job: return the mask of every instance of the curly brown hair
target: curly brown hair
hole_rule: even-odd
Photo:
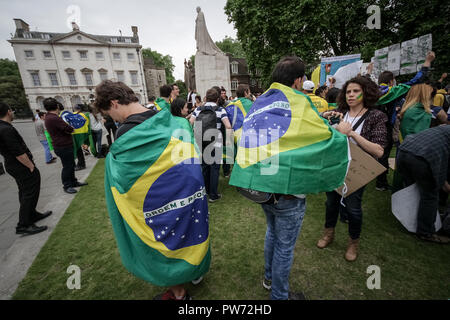
[[[110,109],[111,101],[114,100],[118,100],[118,104],[127,105],[134,102],[139,102],[139,100],[136,96],[133,90],[123,83],[121,82],[115,82],[108,80],[101,82],[96,88],[95,91],[96,100],[95,98],[94,106],[98,111],[103,110],[105,111]]]
[[[346,82],[339,94],[337,100],[338,105],[340,109],[345,110],[349,110],[350,108],[346,100],[346,93],[348,85],[352,83],[355,83],[360,85],[362,89],[363,93],[363,103],[365,108],[374,108],[381,95],[378,85],[369,79],[361,76],[356,77],[351,79]]]

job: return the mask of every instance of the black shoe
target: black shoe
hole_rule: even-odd
[[[47,226],[37,226],[34,224],[31,225],[27,227],[16,227],[16,234],[20,234],[29,235],[36,234],[45,231],[47,228]]]
[[[97,158],[100,159],[105,158],[105,156],[103,155],[98,155]]]
[[[37,213],[34,219],[34,223],[38,221],[42,220],[46,218],[52,214],[52,211],[45,211],[47,212],[40,214],[42,213]]]
[[[441,236],[435,233],[435,234],[428,235],[422,234],[417,234],[417,237],[422,240],[425,241],[437,243],[442,244],[449,244],[450,242],[450,238],[449,238],[445,236]]]
[[[79,165],[75,166],[75,170],[74,168],[75,171],[79,171],[87,168],[85,167],[87,166],[77,166]]]
[[[262,284],[265,289],[270,291],[271,289],[271,283],[272,281],[265,278],[264,279],[262,283]]]
[[[64,188],[64,190],[66,193],[73,194],[77,193],[77,189],[76,191],[74,188],[70,187],[68,188]]]
[[[289,292],[288,296],[288,300],[307,300],[305,295],[301,292]]]
[[[46,163],[47,164],[51,164],[56,162],[57,160],[58,159],[54,158],[53,159]]]
[[[74,187],[80,187],[88,185],[88,183],[84,182],[77,182]]]

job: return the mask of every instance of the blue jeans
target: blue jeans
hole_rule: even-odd
[[[49,163],[53,158],[53,157],[50,151],[49,147],[48,142],[47,140],[44,140],[39,142],[43,145],[45,152],[46,163]]]
[[[289,275],[293,260],[295,244],[300,232],[306,208],[306,199],[297,199],[288,200],[282,197],[277,204],[263,204],[262,207],[266,215],[267,223],[264,252],[265,260],[265,278],[272,281],[271,300],[287,300],[289,291]]]

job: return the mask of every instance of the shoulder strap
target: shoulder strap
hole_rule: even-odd
[[[354,131],[358,130],[357,129],[361,124],[367,117],[371,111],[371,109],[368,109],[366,113],[362,116],[361,117],[353,127],[352,130]]]

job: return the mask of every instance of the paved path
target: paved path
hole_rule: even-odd
[[[15,228],[18,222],[19,210],[18,189],[14,179],[7,174],[0,175],[0,300],[10,299],[27,272],[32,263],[75,196],[64,192],[62,188],[61,175],[62,166],[59,157],[56,163],[49,165],[45,164],[44,150],[36,136],[33,122],[12,122],[22,136],[33,155],[36,166],[40,169],[41,179],[41,190],[37,210],[41,212],[52,210],[53,214],[46,219],[37,223],[37,225],[47,225],[49,229],[37,235],[23,236],[15,235]],[[75,173],[79,181],[85,181],[98,160],[92,156],[86,156],[86,169]],[[0,155],[0,163],[5,161]]]

